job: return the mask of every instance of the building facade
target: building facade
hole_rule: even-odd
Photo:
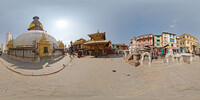
[[[139,36],[132,39],[131,38],[131,43],[135,40],[136,40],[140,48],[144,48],[144,46],[153,46],[154,45],[153,42],[153,34],[148,34],[140,36]]]
[[[180,37],[178,37],[180,36],[176,37],[176,46],[179,50],[180,48]]]
[[[180,47],[181,49],[185,49],[186,52],[191,52],[189,53],[196,52],[197,52],[198,46],[198,39],[193,36],[189,34],[186,33],[180,36]]]
[[[154,37],[153,41],[155,42],[153,42],[154,46],[159,47],[163,46],[162,45],[161,42],[162,44],[162,36],[160,35],[156,35],[152,36]]]
[[[169,46],[170,48],[177,49],[182,49],[186,52],[191,52],[189,53],[195,52],[195,53],[199,51],[199,46],[198,39],[191,35],[186,33],[182,35],[177,37],[176,34],[171,33],[167,32],[162,32],[162,34],[160,35],[155,35],[149,34],[136,37],[135,36],[132,40],[131,38],[130,44],[132,44],[134,40],[135,41],[137,42],[139,47],[142,48],[145,46],[149,45],[152,46],[150,45],[157,47],[162,47]]]
[[[176,34],[165,32],[163,32],[161,36],[161,46],[164,46],[168,45],[173,48],[177,47],[176,46]]]
[[[127,45],[123,43],[118,43],[120,44],[112,44],[112,49],[116,52],[114,53],[119,53],[125,50],[128,50],[128,45]]]

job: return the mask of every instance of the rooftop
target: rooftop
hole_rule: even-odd
[[[170,34],[175,35],[177,34],[166,32],[162,32],[162,34]]]

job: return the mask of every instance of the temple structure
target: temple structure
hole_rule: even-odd
[[[47,59],[50,58],[55,58],[61,56],[63,53],[64,55],[64,43],[63,45],[62,41],[57,41],[55,38],[45,31],[43,31],[43,27],[39,20],[39,17],[36,16],[32,18],[35,20],[29,25],[28,31],[27,31],[19,35],[16,39],[12,40],[9,40],[9,41],[6,46],[7,46],[8,50],[8,54],[12,57],[13,57],[25,60],[35,61],[39,61],[43,58]]]
[[[84,43],[88,42],[84,39],[82,38],[78,40],[77,40],[73,43],[72,44],[73,48],[76,50],[81,50],[88,49],[87,46],[84,45]]]
[[[110,49],[112,49],[111,42],[106,40],[105,33],[106,32],[102,32],[100,33],[98,29],[97,33],[87,35],[91,38],[91,39],[84,43],[85,47],[86,45],[87,47],[91,53],[91,55],[95,56],[98,57],[96,56],[101,56],[105,54],[107,51],[107,54],[111,52],[109,51],[113,51]]]

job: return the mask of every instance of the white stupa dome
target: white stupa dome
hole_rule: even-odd
[[[55,38],[50,35],[46,32],[39,30],[29,30],[31,31],[27,31],[19,35],[14,41],[13,45],[14,47],[17,46],[29,45],[33,45],[33,41],[35,41],[36,39],[37,44],[40,40],[40,37],[41,39],[43,33],[45,33],[45,35],[47,39],[50,43],[51,44],[50,48],[51,47],[50,49],[54,48],[53,47],[53,43],[54,45],[54,47],[57,48],[59,47],[58,43]]]

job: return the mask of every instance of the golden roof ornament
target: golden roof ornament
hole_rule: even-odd
[[[39,18],[40,17],[37,16],[33,17],[34,21],[33,20],[29,27],[28,30],[39,30],[43,31],[43,25],[40,23]]]

